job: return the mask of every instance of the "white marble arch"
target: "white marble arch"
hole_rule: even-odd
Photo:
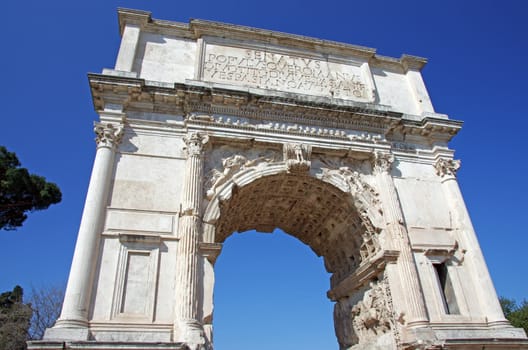
[[[95,126],[97,149],[61,315],[42,341],[28,342],[29,350],[60,349],[212,349],[214,262],[227,235],[250,228],[266,231],[279,227],[300,239],[324,259],[325,267],[332,274],[327,295],[335,303],[334,324],[340,349],[528,349],[528,340],[523,330],[512,327],[504,317],[455,176],[460,165],[448,144],[463,124],[435,111],[420,72],[428,60],[407,54],[395,59],[377,54],[375,49],[265,30],[200,20],[183,23],[158,20],[145,11],[119,9],[119,24],[122,40],[114,67],[88,76],[94,107],[100,119]]]
[[[208,258],[204,260],[204,286],[203,301],[204,309],[212,313],[213,297],[213,287],[206,284],[214,282],[214,263],[223,243],[227,237],[235,232],[242,232],[252,229],[263,232],[270,232],[277,227],[308,245],[319,256],[323,256],[328,272],[333,273],[331,280],[333,286],[337,287],[342,281],[356,270],[361,269],[364,277],[352,286],[348,286],[347,297],[358,293],[363,295],[371,280],[380,281],[386,279],[384,267],[387,263],[393,263],[397,256],[396,252],[386,250],[382,247],[386,234],[383,230],[382,213],[376,191],[360,178],[373,175],[361,175],[357,172],[346,167],[339,169],[323,169],[312,168],[311,172],[299,173],[288,172],[287,161],[267,163],[239,170],[219,187],[209,201],[204,212],[203,221],[204,228],[202,248]],[[336,319],[336,334],[351,333],[354,329],[340,330],[345,325],[341,319]],[[303,225],[294,225],[300,216]],[[359,186],[355,190],[351,188],[351,181]],[[213,319],[212,314],[206,314],[203,319]],[[272,218],[261,217],[271,213]],[[238,201],[236,205],[231,205],[232,200]],[[358,167],[363,163],[357,160]],[[223,231],[216,234],[217,228]],[[377,263],[368,266],[373,260]],[[307,219],[307,215],[316,217]]]

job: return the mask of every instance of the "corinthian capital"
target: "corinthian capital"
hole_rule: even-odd
[[[461,161],[459,160],[441,158],[436,162],[435,167],[437,174],[441,177],[450,176],[455,177],[457,172],[461,165]]]
[[[96,140],[97,147],[108,147],[112,148],[116,146],[121,141],[123,134],[123,129],[122,125],[118,125],[117,127],[110,123],[95,123],[94,127],[94,131],[96,135]]]
[[[373,169],[375,173],[381,173],[386,172],[386,173],[390,172],[390,170],[394,161],[394,157],[392,154],[379,152],[380,151],[376,151],[374,154],[372,161],[373,165]]]
[[[209,136],[196,132],[188,135],[183,138],[186,145],[186,151],[188,156],[199,155],[202,153],[204,147],[207,143],[209,139]]]

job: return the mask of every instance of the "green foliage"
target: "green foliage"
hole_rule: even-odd
[[[500,299],[500,303],[504,312],[505,316],[511,323],[514,327],[523,328],[528,335],[528,301],[524,299],[521,303],[517,303],[515,300],[502,297]]]
[[[20,167],[20,163],[15,153],[10,152],[4,147],[0,145],[0,229],[11,230],[21,226],[27,217],[26,212],[31,212],[46,209],[52,204],[60,202],[62,197],[61,191],[56,184],[47,182],[45,178],[41,176],[30,174],[27,169]]]
[[[0,294],[0,350],[22,350],[26,349],[26,341],[28,338],[28,330],[30,325],[30,321],[32,314],[31,306],[23,303],[23,291],[20,286],[16,286],[13,290]]]

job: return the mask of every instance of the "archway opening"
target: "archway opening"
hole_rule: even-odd
[[[214,341],[216,350],[229,349],[234,350],[241,349],[334,349],[338,347],[332,320],[333,304],[325,295],[329,285],[329,275],[325,270],[322,259],[315,256],[308,246],[278,229],[271,234],[265,234],[254,231],[250,231],[230,236],[226,241],[215,266],[216,282],[215,292]]]
[[[335,186],[310,176],[286,173],[261,177],[240,187],[233,186],[230,198],[220,202],[220,214],[215,223],[215,242],[225,244],[229,248],[233,233],[253,230],[261,232],[273,232],[277,227],[305,244],[304,249],[309,248],[319,257],[323,258],[325,271],[331,275],[330,282],[326,281],[324,291],[319,292],[322,300],[326,300],[326,291],[333,288],[355,271],[374,243],[367,237],[371,237],[365,224],[365,217],[360,215],[350,194],[343,192]],[[251,254],[262,254],[271,259],[277,255],[263,249],[263,244],[257,244],[244,249],[242,254],[250,254],[247,259],[238,261],[239,266],[260,259],[252,258]],[[261,276],[267,276],[271,271],[259,273],[248,271],[244,274],[256,279],[246,286],[260,282],[278,287],[282,282],[271,279],[269,283]],[[268,297],[281,298],[281,303],[295,297],[295,292],[273,292],[272,288],[268,293]],[[232,289],[231,298],[248,308],[256,307],[260,300],[244,303],[240,302],[241,294]],[[326,315],[308,316],[322,318],[333,329],[332,313],[327,311]],[[221,316],[215,316],[215,338],[218,338],[219,327]],[[276,313],[275,319],[284,318],[290,312],[286,309]],[[303,319],[287,321],[302,329]],[[282,253],[291,260],[282,262],[283,268],[293,264],[292,259],[287,253]],[[222,284],[222,276],[217,272],[217,286]],[[302,271],[302,266],[290,272],[290,276],[294,276],[296,272]],[[264,337],[272,335],[256,328]],[[335,335],[333,336],[333,347],[337,347]],[[258,311],[250,317],[259,318]],[[296,337],[284,335],[284,340]],[[268,310],[272,309],[270,303],[266,303]],[[253,323],[253,319],[240,322]],[[330,310],[333,304],[328,300]],[[218,259],[222,262],[222,253]],[[271,270],[276,274],[281,274],[275,270]],[[310,331],[304,329],[303,334]],[[329,348],[327,344],[321,348]],[[238,325],[232,325],[236,330]],[[240,337],[244,333],[237,333]]]

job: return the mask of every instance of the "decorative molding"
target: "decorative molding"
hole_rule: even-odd
[[[370,259],[369,264],[363,264],[341,281],[334,286],[331,290],[327,292],[327,295],[330,300],[336,301],[345,297],[352,295],[381,273],[387,264],[396,262],[399,256],[399,252],[392,250],[385,250],[378,252],[375,256]]]
[[[169,87],[149,85],[142,79],[96,74],[89,74],[91,88],[95,110],[103,110],[106,103],[118,103],[126,109],[134,109],[139,111],[175,114],[204,113],[215,118],[207,120],[188,118],[188,123],[212,123],[237,128],[243,127],[256,128],[249,125],[224,123],[228,117],[252,118],[263,121],[259,127],[265,132],[265,124],[273,123],[273,128],[266,130],[280,133],[287,132],[308,134],[318,136],[356,139],[345,130],[381,135],[381,139],[372,138],[372,142],[384,142],[384,136],[397,128],[403,135],[414,135],[415,143],[430,145],[437,142],[446,143],[460,130],[462,122],[443,118],[427,117],[419,121],[404,119],[403,114],[390,111],[384,106],[350,102],[337,104],[335,100],[301,95],[292,98],[289,94],[274,93],[270,95],[265,91],[254,90],[250,93],[214,87],[202,82],[191,81],[186,84],[175,83]],[[294,126],[296,124],[300,127],[297,131],[294,127],[287,131],[287,126]],[[328,128],[331,124],[334,129],[334,136]],[[323,131],[326,127],[329,131],[327,136]],[[222,121],[218,121],[219,116],[224,116]],[[282,124],[286,125],[286,130],[282,130]],[[279,123],[279,131],[275,128]],[[344,130],[348,136],[343,135]]]
[[[160,236],[119,234],[120,247],[117,262],[115,283],[111,309],[111,318],[114,320],[123,320],[147,322],[154,322],[155,296],[159,258],[159,252],[161,243]],[[137,293],[135,286],[140,281],[128,279],[136,279],[139,277],[134,274],[138,271],[142,271],[146,274],[146,278],[142,283],[148,295],[133,295]],[[143,308],[133,309],[137,308],[140,302],[143,302]],[[132,310],[129,309],[130,305],[134,306]],[[144,265],[137,264],[147,263]]]
[[[392,149],[396,151],[412,153],[416,153],[417,150],[415,146],[411,144],[403,142],[392,142]]]
[[[200,242],[199,245],[199,250],[200,254],[206,258],[210,263],[214,265],[216,260],[220,253],[222,248],[222,244],[220,243],[214,243]]]

